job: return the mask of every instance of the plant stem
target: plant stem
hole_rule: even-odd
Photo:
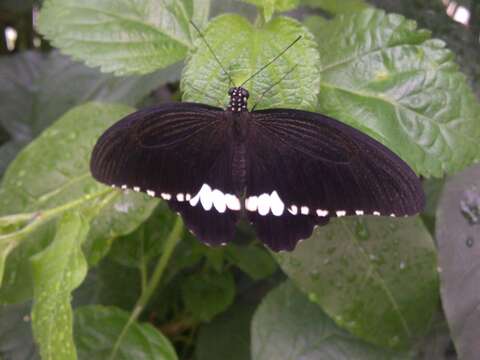
[[[60,206],[46,210],[25,214],[10,215],[5,217],[0,218],[0,222],[4,222],[12,224],[12,219],[17,220],[19,223],[28,219],[32,220],[28,225],[21,229],[5,235],[0,235],[0,243],[9,241],[13,241],[21,239],[24,236],[48,221],[66,211],[80,206],[93,199],[108,194],[114,190],[108,188],[95,194],[88,194],[76,200]]]
[[[110,360],[114,360],[123,339],[131,326],[138,318],[151,298],[159,283],[164,273],[165,269],[176,246],[181,238],[181,236],[183,229],[183,223],[181,217],[178,216],[170,233],[166,240],[163,252],[145,288],[133,309],[128,320],[117,339],[111,352],[109,358]]]

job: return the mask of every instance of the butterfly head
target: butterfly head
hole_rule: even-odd
[[[230,97],[230,101],[229,103],[228,110],[229,110],[235,113],[246,111],[248,111],[247,106],[247,101],[249,97],[249,92],[245,89],[242,87],[233,87],[229,89],[228,93]]]

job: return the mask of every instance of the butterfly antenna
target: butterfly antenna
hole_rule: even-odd
[[[276,82],[263,92],[259,99],[254,105],[251,110],[252,111],[254,111],[256,107],[263,99],[266,94],[274,87],[280,83],[291,73],[295,70],[298,65],[296,64],[284,75]]]
[[[223,65],[207,41],[203,34],[197,26],[191,19],[190,22],[195,29],[198,33],[199,35],[205,43],[207,47],[217,62],[220,66],[223,71],[227,76],[231,85],[235,86],[234,82],[229,73],[228,73]]]
[[[266,64],[263,66],[246,80],[240,85],[240,87],[244,87],[242,86],[249,81],[264,70],[265,69],[274,62],[280,57],[301,39],[302,37],[300,34],[295,40],[277,55],[270,61]]]

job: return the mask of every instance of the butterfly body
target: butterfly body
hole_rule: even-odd
[[[204,243],[212,245],[225,244],[234,238],[236,224],[241,217],[246,217],[253,225],[259,238],[273,250],[292,250],[299,240],[310,236],[315,226],[327,224],[330,218],[357,215],[406,216],[416,214],[423,208],[425,200],[420,182],[416,175],[398,156],[381,144],[356,129],[321,114],[291,109],[275,109],[248,111],[247,103],[249,95],[246,89],[239,87],[229,89],[230,101],[226,109],[195,103],[164,104],[130,114],[107,130],[98,141],[92,154],[91,171],[97,180],[115,187],[140,191],[167,201],[171,208],[181,214],[187,227]]]

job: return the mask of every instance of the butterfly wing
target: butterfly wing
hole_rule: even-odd
[[[406,163],[383,145],[357,130],[333,119],[320,114],[295,110],[272,109],[253,112],[249,132],[248,155],[249,169],[247,183],[246,204],[249,220],[253,223],[260,239],[275,250],[292,250],[299,240],[310,236],[315,225],[327,224],[329,218],[353,215],[376,215],[403,216],[418,213],[423,208],[425,200],[419,179]]]
[[[229,241],[233,237],[239,209],[236,198],[232,198],[234,191],[231,173],[232,154],[231,127],[224,119],[224,111],[218,108],[192,103],[173,103],[141,110],[129,115],[112,126],[101,136],[94,148],[91,159],[91,173],[98,181],[121,188],[144,192],[152,196],[160,197],[167,201],[170,207],[182,215],[187,226],[199,239],[208,244],[217,244]],[[231,194],[230,198],[225,196]]]

